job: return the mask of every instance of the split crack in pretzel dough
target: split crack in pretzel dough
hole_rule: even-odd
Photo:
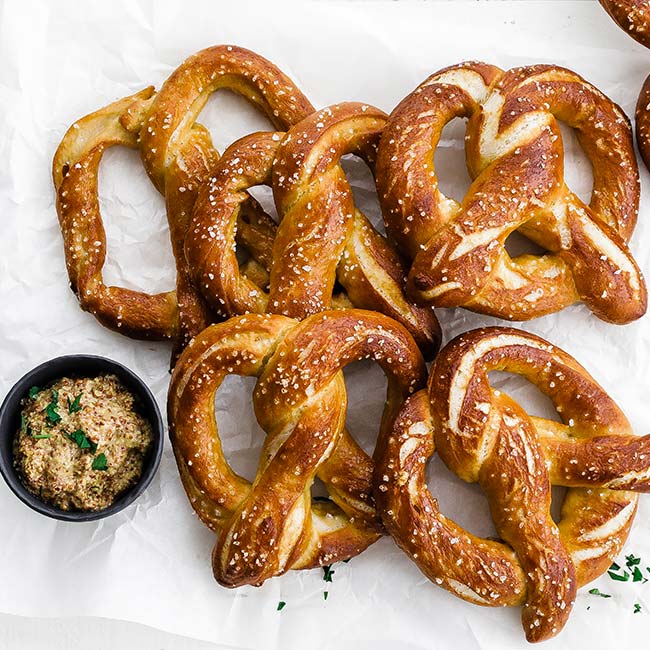
[[[347,400],[342,368],[349,363],[364,359],[374,360],[382,367],[389,381],[381,428],[388,427],[406,397],[423,386],[427,370],[416,344],[402,325],[378,313],[352,309],[317,313],[300,322],[281,315],[243,315],[205,329],[184,351],[173,372],[168,401],[169,428],[179,471],[192,506],[205,524],[220,533],[212,556],[215,578],[227,587],[256,584],[288,570],[314,567],[355,556],[380,537],[383,532],[372,501],[372,461],[345,430]],[[252,484],[232,471],[227,463],[219,439],[215,413],[215,393],[225,376],[231,374],[258,376],[253,398],[256,418],[267,434],[255,479]],[[332,499],[327,501],[312,501],[310,489],[316,475],[323,481]]]
[[[546,65],[516,68],[506,72],[484,63],[468,62],[435,73],[404,99],[392,113],[383,132],[377,163],[377,182],[387,230],[412,261],[408,289],[419,302],[445,307],[461,307],[511,320],[525,320],[552,313],[581,299],[601,319],[615,323],[628,323],[646,312],[647,294],[643,277],[627,246],[638,215],[639,181],[629,122],[622,111],[594,87],[570,70]],[[455,117],[467,117],[466,160],[473,182],[461,204],[441,194],[432,157],[444,126]],[[562,139],[557,119],[575,128],[581,145],[593,165],[594,185],[590,206],[585,205],[564,183]],[[550,253],[542,256],[524,255],[511,259],[505,248],[506,238],[516,229]]]
[[[567,621],[577,589],[605,572],[626,541],[639,500],[633,491],[650,492],[650,436],[635,437],[624,414],[588,373],[572,357],[537,336],[511,328],[493,327],[466,332],[447,344],[432,365],[427,388],[407,399],[392,427],[381,430],[375,453],[375,501],[388,531],[429,579],[467,601],[488,606],[523,605],[522,620],[528,641],[540,641],[556,635]],[[436,450],[450,470],[467,482],[478,482],[486,494],[500,541],[478,538],[445,517],[426,486],[425,465]],[[564,422],[529,416],[515,400],[490,386],[488,371],[509,371],[525,377],[551,399]],[[555,524],[550,514],[551,485],[568,486],[559,524]]]

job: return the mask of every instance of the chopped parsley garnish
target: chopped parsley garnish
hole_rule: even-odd
[[[634,568],[632,574],[633,582],[641,582],[645,579],[644,578],[638,566],[634,566]]]
[[[635,613],[635,614],[640,612],[642,608],[640,604],[639,603],[635,603],[634,605],[634,609],[633,613]]]
[[[322,566],[323,572],[323,580],[326,582],[332,582],[332,577],[335,572],[332,568],[332,565],[324,565],[326,566]]]
[[[82,449],[90,449],[93,453],[96,451],[97,447],[96,443],[95,443],[86,436],[82,429],[78,429],[72,433],[67,433],[65,434],[68,439],[74,442]]]
[[[618,574],[610,570],[607,572],[611,579],[618,581],[626,582],[630,579],[630,575],[627,570],[626,572],[624,570],[622,574]]]
[[[51,434],[34,434],[32,437],[35,439],[47,439],[51,438]]]
[[[612,595],[601,592],[598,588],[593,588],[589,590],[590,594],[599,596],[603,598],[611,598],[611,596]]]
[[[28,394],[29,398],[34,399],[38,393],[42,390],[40,387],[36,386],[32,386],[29,390]]]
[[[44,410],[46,415],[47,425],[51,427],[55,425],[60,422],[62,418],[58,412],[58,391],[52,389],[52,397],[50,402]]]
[[[286,602],[284,601],[279,601],[278,605],[277,606],[277,611],[281,611],[286,605]]]
[[[21,420],[20,431],[26,434],[27,430],[26,418],[24,413],[21,413]]]
[[[641,557],[636,557],[632,554],[626,556],[626,564],[628,568],[630,568],[634,566],[639,565],[641,561]]]
[[[104,471],[108,469],[107,459],[104,453],[100,453],[93,459],[92,466],[92,470]]]
[[[323,595],[324,600],[327,600],[328,598],[329,592],[324,590]]]
[[[70,414],[72,414],[79,411],[83,408],[80,404],[82,393],[78,394],[71,403],[69,397],[67,398],[68,406],[68,410]]]

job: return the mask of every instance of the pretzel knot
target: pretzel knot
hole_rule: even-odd
[[[258,133],[243,138],[227,150],[199,195],[184,249],[196,284],[201,289],[213,308],[225,316],[251,312],[279,313],[300,319],[331,307],[357,307],[377,310],[401,322],[411,333],[427,354],[433,354],[439,345],[440,333],[438,322],[431,308],[414,305],[404,295],[406,268],[399,254],[356,207],[350,186],[340,163],[341,157],[349,152],[361,155],[372,169],[379,139],[386,117],[381,111],[365,104],[343,103],[315,112],[284,133]],[[235,247],[238,216],[248,188],[263,184],[272,186],[279,217],[279,227],[269,228],[268,239],[275,237],[271,259],[265,258],[263,272],[268,275],[269,292],[258,287],[259,273],[252,280],[246,272],[240,272]],[[333,296],[336,285],[343,287],[344,295]]]
[[[454,339],[441,352],[431,368],[427,389],[407,399],[391,430],[385,427],[377,444],[375,478],[377,507],[390,534],[431,580],[471,603],[490,606],[523,605],[522,620],[528,641],[541,641],[559,632],[567,620],[577,588],[605,572],[627,538],[637,506],[635,491],[650,492],[650,436],[636,437],[616,404],[573,358],[542,339],[515,329],[495,327],[470,331]],[[449,469],[467,482],[478,482],[486,494],[501,542],[476,537],[445,517],[426,486],[425,465],[436,449]],[[528,415],[517,402],[490,386],[488,373],[494,369],[523,375],[551,399],[562,419],[562,423]],[[559,523],[555,524],[550,514],[551,485],[568,486]]]
[[[72,286],[83,308],[91,312],[107,327],[136,338],[174,340],[178,351],[214,318],[198,291],[192,285],[183,249],[184,239],[198,190],[219,157],[207,130],[195,121],[211,93],[223,87],[240,94],[267,115],[277,125],[285,128],[313,111],[313,107],[286,75],[264,58],[247,50],[231,46],[215,46],[201,51],[186,60],[164,84],[158,94],[151,88],[118,101],[76,122],[65,135],[54,157],[53,172],[59,218],[64,240],[67,266]],[[97,182],[100,161],[105,150],[112,145],[123,145],[140,151],[145,168],[158,190],[164,195],[177,274],[176,291],[153,295],[124,288],[105,286],[101,275],[106,253],[105,235],[99,205]],[[268,223],[258,205],[250,199],[244,207],[240,224],[241,239],[250,245],[253,259],[264,259]]]
[[[425,383],[426,369],[419,350],[405,328],[380,314],[358,310],[337,310],[314,315],[301,322],[279,315],[244,315],[206,329],[192,341],[181,356],[173,372],[169,394],[168,411],[171,438],[182,480],[195,511],[210,528],[221,531],[212,556],[215,578],[226,587],[260,583],[290,569],[308,568],[355,556],[383,533],[372,499],[372,462],[345,430],[346,396],[342,367],[357,360],[372,359],[382,367],[389,381],[382,426],[388,426],[406,397]],[[214,412],[214,393],[227,374],[258,376],[253,399],[256,416],[266,436],[257,474],[252,484],[230,469],[221,447]],[[310,488],[317,475],[328,489],[330,500],[311,500]]]
[[[575,73],[562,68],[542,65],[504,71],[482,63],[465,63],[434,74],[396,107],[384,131],[377,161],[377,183],[387,229],[413,261],[409,276],[409,292],[423,303],[447,307],[459,306],[512,320],[524,320],[555,312],[581,299],[600,319],[623,324],[640,317],[646,311],[647,295],[642,275],[627,247],[638,213],[639,181],[629,122],[621,109]],[[461,204],[440,193],[433,158],[443,127],[455,117],[467,117],[466,158],[473,182]],[[593,169],[594,183],[590,205],[585,204],[565,185],[562,139],[557,119],[574,128]],[[506,238],[516,229],[549,253],[511,257],[505,249]]]

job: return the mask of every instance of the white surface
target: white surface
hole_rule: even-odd
[[[275,62],[297,82],[317,107],[348,99],[371,102],[388,111],[430,72],[465,59],[478,57],[502,67],[550,61],[568,66],[592,81],[631,113],[641,81],[650,67],[649,54],[615,27],[595,2],[319,4],[284,11],[275,3],[169,2],[55,3],[6,0],[2,6],[0,50],[0,150],[6,163],[0,181],[0,210],[5,228],[0,243],[0,304],[6,305],[0,323],[0,393],[35,363],[66,352],[94,352],[122,360],[148,381],[163,406],[167,381],[168,349],[163,345],[130,341],[108,331],[79,310],[67,284],[49,174],[52,154],[66,127],[82,115],[150,83],[158,85],[189,53],[219,42],[232,42],[253,48]],[[292,573],[256,589],[224,590],[213,582],[208,561],[214,537],[191,514],[168,448],[156,480],[146,494],[123,514],[96,524],[72,525],[46,520],[24,507],[1,484],[0,611],[18,615],[62,617],[96,616],[136,621],[177,633],[245,648],[423,648],[517,648],[525,646],[517,610],[482,609],[463,602],[429,584],[389,540],[383,540],[348,564],[337,566],[333,584],[324,584],[320,571]],[[109,240],[107,280],[152,291],[171,287],[173,280],[162,202],[149,185],[134,153],[110,151],[103,165],[100,186]],[[523,326],[564,347],[582,362],[621,404],[639,433],[646,432],[650,319],[620,329],[598,321],[580,306]],[[615,596],[607,600],[581,593],[565,632],[545,648],[631,648],[650,631],[650,592],[645,586],[613,582],[605,576],[596,585]],[[260,441],[241,382],[231,381],[219,401],[222,436],[237,468],[250,472],[254,459],[246,450]],[[446,513],[482,535],[491,533],[484,499],[474,487],[459,483],[436,460],[430,482]],[[356,367],[350,393],[352,430],[369,444],[383,399],[383,378],[375,369]],[[239,101],[225,95],[212,101],[203,116],[219,148],[265,122]],[[459,195],[466,185],[460,146],[463,129],[451,128],[438,158],[446,188]],[[645,171],[641,216],[633,247],[644,270],[650,269],[650,199]],[[137,647],[158,647],[159,639],[143,628],[95,622],[102,636],[118,635],[115,645],[123,648],[130,635],[141,635]],[[649,503],[643,501],[627,550],[650,560]],[[447,339],[461,331],[496,321],[459,311],[440,314]],[[570,185],[583,195],[589,192],[589,166],[579,157],[568,172]],[[60,647],[78,647],[73,626],[92,639],[90,624],[58,621],[46,630],[70,632]],[[27,631],[22,618],[14,624],[23,641],[0,637],[4,647],[29,647],[27,636],[47,624],[37,620]],[[517,396],[535,396],[517,381],[506,380],[505,389]],[[358,174],[359,197],[372,208],[366,176]],[[645,612],[633,616],[632,603],[641,602]],[[275,610],[279,599],[288,602],[282,613]]]

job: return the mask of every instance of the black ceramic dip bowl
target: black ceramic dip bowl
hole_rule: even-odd
[[[136,500],[147,488],[159,466],[163,447],[164,426],[160,411],[153,395],[145,383],[129,369],[121,364],[103,357],[90,355],[70,355],[55,358],[41,364],[22,377],[7,394],[0,408],[0,472],[10,488],[21,501],[39,513],[59,520],[79,522],[97,520],[119,512]],[[45,387],[62,378],[92,378],[103,374],[114,374],[134,397],[136,410],[151,424],[152,441],[145,457],[140,478],[131,488],[124,492],[107,508],[97,511],[65,511],[41,500],[25,488],[14,464],[14,439],[21,426],[22,399],[28,396],[30,387],[35,386]]]

